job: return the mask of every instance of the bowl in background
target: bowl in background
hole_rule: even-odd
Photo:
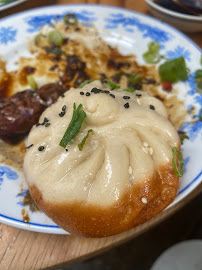
[[[151,14],[156,17],[160,20],[172,25],[177,28],[185,32],[202,32],[202,16],[200,16],[188,15],[176,12],[163,7],[155,3],[154,1],[150,0],[145,0],[149,7]]]

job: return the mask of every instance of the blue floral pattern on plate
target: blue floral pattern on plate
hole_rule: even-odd
[[[0,30],[0,43],[7,45],[10,42],[14,42],[16,39],[17,29],[13,28],[13,26],[8,26],[10,27],[1,27]]]
[[[0,165],[0,189],[1,191],[1,186],[3,182],[5,179],[6,176],[8,180],[17,180],[18,178],[18,174],[10,168],[9,167]]]
[[[131,32],[135,31],[130,27],[137,27],[137,29],[141,32],[142,32],[144,38],[149,38],[162,44],[172,39],[172,35],[168,32],[165,31],[161,29],[156,26],[152,26],[145,23],[144,23],[135,16],[125,16],[124,14],[120,13],[111,13],[109,17],[104,20],[108,23],[105,26],[106,29],[116,29],[121,25],[127,32]]]
[[[29,25],[29,29],[28,27],[27,32],[34,32],[39,31],[40,28],[45,25],[52,25],[53,23],[54,22],[61,21],[63,18],[68,12],[64,12],[63,14],[58,14],[44,15],[34,16],[30,16],[25,19],[25,22]],[[80,11],[82,12],[70,12],[73,14],[77,16],[78,20],[79,20],[84,24],[88,24],[89,26],[92,25],[87,23],[89,22],[93,23],[92,22],[96,21],[96,17],[94,16],[94,12],[92,12],[85,10]]]
[[[190,51],[185,48],[181,46],[177,46],[174,50],[170,50],[166,52],[166,54],[170,60],[177,58],[182,56],[183,57],[188,61],[192,60],[190,58],[191,54]]]

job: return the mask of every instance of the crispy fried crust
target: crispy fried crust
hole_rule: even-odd
[[[145,222],[153,217],[160,212],[174,200],[177,194],[179,180],[176,176],[171,165],[164,167],[153,175],[152,179],[144,180],[141,184],[130,187],[128,189],[122,197],[114,204],[109,207],[105,207],[87,204],[89,203],[79,201],[70,203],[65,202],[59,203],[44,200],[42,194],[35,185],[30,187],[30,192],[40,209],[45,213],[58,225],[65,230],[74,234],[91,237],[103,237],[123,232]],[[148,203],[142,203],[142,198],[146,199]]]

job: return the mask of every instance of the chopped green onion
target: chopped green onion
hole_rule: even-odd
[[[63,21],[64,21],[66,25],[71,26],[76,26],[78,24],[78,20],[76,15],[74,14],[68,14],[64,16]]]
[[[87,134],[82,140],[80,144],[78,144],[78,147],[80,151],[82,151],[85,143],[88,137],[89,137],[89,133],[94,131],[91,129],[89,130],[88,130]]]
[[[56,45],[61,46],[63,43],[63,37],[60,31],[59,31],[55,29],[55,30],[50,31],[48,34],[48,38],[49,42],[50,42]]]
[[[188,136],[184,134],[179,134],[180,139],[181,143],[182,146],[184,142],[184,138],[185,139],[189,140],[189,136]]]
[[[40,46],[41,38],[46,36],[41,33],[40,33],[36,35],[34,41],[34,42],[36,46]]]
[[[77,135],[86,116],[86,113],[82,110],[82,104],[79,105],[77,109],[76,106],[76,105],[74,102],[73,109],[73,113],[71,121],[69,124],[65,133],[59,144],[61,146],[65,148],[68,143]]]
[[[159,66],[159,74],[162,82],[167,81],[171,82],[172,83],[176,82],[180,80],[186,80],[188,76],[188,73],[184,57],[180,57],[169,61],[167,61],[163,64]]]
[[[135,92],[135,89],[131,87],[123,89],[123,91],[126,91],[131,93]]]
[[[196,89],[199,94],[202,94],[202,70],[197,70],[195,74],[195,77]]]
[[[183,173],[183,167],[184,163],[181,151],[180,151],[175,147],[173,147],[172,150],[172,156],[173,154],[172,162],[173,168],[175,173],[177,177],[182,177]],[[179,171],[178,168],[176,161],[176,155],[178,154],[179,167]]]
[[[27,78],[27,82],[28,82],[30,87],[33,89],[37,89],[37,84],[33,76],[31,75],[29,75],[25,78]]]
[[[78,88],[82,88],[87,84],[93,81],[97,80],[99,79],[88,79],[90,80],[86,80],[78,86],[80,87]]]
[[[153,41],[148,44],[148,51],[143,54],[143,58],[145,62],[150,64],[154,64],[159,62],[161,58],[159,55],[159,52],[160,46],[158,42]]]
[[[142,78],[142,77],[139,76],[139,73],[135,73],[137,74],[128,74],[128,85],[134,85],[134,86],[143,79]]]
[[[102,79],[103,82],[108,84],[111,89],[111,90],[118,89],[121,87],[112,81],[108,79],[104,79],[103,81]]]
[[[65,52],[58,48],[48,47],[45,48],[45,49],[47,53],[52,53],[57,55],[61,55],[66,53]]]

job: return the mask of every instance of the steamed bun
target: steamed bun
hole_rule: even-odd
[[[180,148],[180,142],[177,132],[168,119],[167,111],[161,101],[141,91],[130,93],[119,89],[113,91],[99,81],[95,81],[81,88],[69,90],[41,115],[38,125],[33,127],[28,137],[28,149],[24,162],[24,172],[31,194],[40,209],[62,228],[69,232],[90,237],[101,237],[120,233],[146,221],[161,211],[175,199],[178,187],[178,179],[175,174],[172,165],[172,147]],[[64,148],[59,144],[72,118],[74,102],[77,107],[80,103],[87,116],[86,117],[77,136]],[[78,145],[92,128],[81,152]]]

